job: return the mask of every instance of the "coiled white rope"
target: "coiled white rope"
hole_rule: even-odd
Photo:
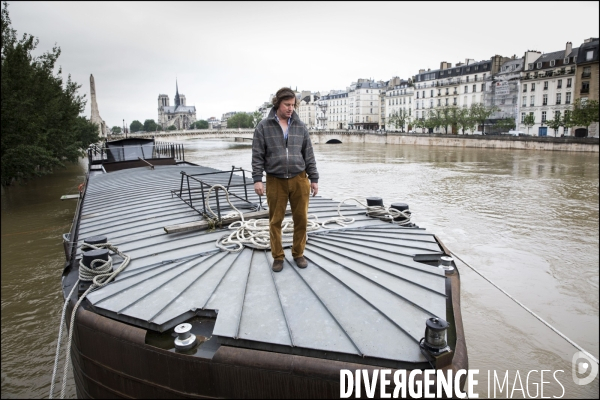
[[[70,352],[74,325],[76,313],[79,306],[90,292],[95,290],[108,284],[121,272],[127,267],[130,261],[130,257],[118,250],[118,248],[109,243],[100,244],[94,245],[83,243],[80,247],[82,251],[89,250],[97,250],[105,248],[110,250],[124,259],[119,268],[112,272],[112,257],[108,255],[108,261],[97,259],[92,261],[89,268],[83,265],[83,256],[79,263],[79,277],[65,301],[62,312],[60,323],[55,360],[52,376],[49,398],[52,399],[54,393],[56,372],[57,372],[60,350],[60,346],[63,333],[63,326],[65,323],[65,317],[68,304],[75,289],[77,288],[80,281],[92,282],[89,288],[84,292],[75,305],[72,311],[67,341],[66,356],[64,367],[62,385],[60,398],[63,399],[65,395],[68,371],[70,367]]]
[[[489,279],[480,272],[475,268],[470,265],[462,259],[454,252],[450,251],[451,254],[472,270],[500,291],[541,322],[548,327],[553,331],[583,353],[592,360],[599,364],[599,360],[569,338],[539,316],[534,312],[512,296]]]
[[[224,216],[222,220],[233,218],[239,213],[241,221],[235,221],[227,227],[234,231],[217,239],[216,246],[221,249],[233,253],[241,251],[245,246],[257,249],[270,249],[269,219],[251,219],[246,221],[242,212],[235,207],[230,200],[227,188],[218,184],[210,188],[205,199],[205,207],[215,218],[219,218],[210,207],[210,195],[214,189],[222,189],[225,193],[228,204],[233,208],[233,212]],[[307,233],[321,228],[330,229],[327,224],[335,223],[344,227],[354,222],[354,218],[344,216],[341,211],[342,205],[347,201],[351,200],[355,201],[367,209],[367,215],[386,221],[395,222],[399,225],[406,225],[410,224],[411,211],[401,211],[391,208],[380,206],[369,206],[355,198],[348,198],[339,203],[337,210],[339,217],[334,217],[319,223],[318,217],[311,214],[307,216]],[[293,240],[294,224],[292,218],[285,218],[282,223],[282,246],[292,245]],[[400,222],[393,220],[399,217],[404,217]]]

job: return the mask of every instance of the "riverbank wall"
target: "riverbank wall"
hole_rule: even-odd
[[[411,134],[387,132],[383,133],[364,131],[331,130],[329,131],[310,131],[310,136],[313,144],[338,143],[371,143],[375,144],[435,146],[477,148],[527,150],[554,151],[587,152],[599,153],[599,138],[518,136],[482,135]],[[232,139],[242,141],[252,140],[254,129],[235,129],[233,130],[192,130],[128,134],[128,137],[145,138],[154,138],[160,141],[182,141],[190,139]],[[124,135],[109,135],[109,140],[123,139]]]

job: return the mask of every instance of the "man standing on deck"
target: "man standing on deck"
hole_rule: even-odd
[[[307,268],[307,262],[303,255],[306,239],[309,197],[310,193],[314,196],[318,193],[318,173],[308,130],[294,110],[298,106],[295,93],[289,88],[283,88],[278,91],[273,99],[273,107],[268,116],[259,123],[254,132],[252,155],[252,172],[255,193],[261,196],[266,193],[262,180],[263,171],[266,171],[267,201],[269,209],[269,218],[271,251],[274,261],[271,269],[277,273],[282,270],[284,255],[282,244],[282,225],[288,201],[290,202],[294,226],[292,256],[299,268]]]

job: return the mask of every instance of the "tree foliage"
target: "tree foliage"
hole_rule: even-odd
[[[121,128],[117,126],[113,126],[111,129],[112,134],[119,134],[123,131],[122,130]]]
[[[481,103],[473,103],[470,108],[469,111],[471,118],[478,124],[482,126],[482,134],[485,134],[485,125],[484,127],[485,120],[489,118],[494,112],[499,111],[498,107],[486,107]]]
[[[195,122],[189,127],[192,129],[208,129],[209,126],[208,121],[204,120],[199,120]]]
[[[255,111],[252,115],[252,127],[255,128],[260,122],[263,118],[263,116],[262,112],[258,111]]]
[[[528,133],[529,135],[529,130],[534,124],[535,126],[535,117],[533,113],[530,113],[525,116],[523,120],[523,124],[528,128]]]
[[[398,110],[400,111],[396,111],[391,114],[388,121],[390,126],[401,130],[401,132],[404,132],[404,127],[408,122],[410,125],[410,118],[407,111],[403,109]]]
[[[584,102],[580,101],[583,99],[579,98],[575,101],[572,114],[573,126],[585,126],[589,133],[589,126],[594,122],[599,122],[599,104],[597,100],[588,100]]]
[[[170,126],[166,129],[170,131],[177,130],[177,127],[173,125]]]
[[[136,132],[141,131],[144,126],[140,121],[136,120],[134,120],[130,125],[130,132]]]
[[[501,131],[504,132],[514,129],[516,127],[514,119],[510,118],[506,118],[498,120],[494,126]]]
[[[17,179],[25,179],[51,172],[55,167],[64,166],[64,162],[77,162],[89,144],[99,141],[99,128],[87,119],[79,116],[85,106],[84,96],[78,95],[77,91],[81,86],[71,80],[70,74],[65,83],[60,67],[55,75],[54,68],[61,51],[58,46],[36,58],[32,54],[38,44],[38,39],[29,34],[24,34],[21,40],[17,39],[17,32],[11,26],[7,3],[3,3],[1,14],[2,44],[1,49],[1,174],[1,184],[6,185]]]
[[[143,125],[143,130],[147,132],[152,132],[156,131],[158,126],[154,120],[155,119],[146,119]]]
[[[556,138],[557,131],[562,125],[563,127],[563,122],[560,113],[555,113],[555,118],[551,120],[547,120],[546,123],[550,128],[554,130],[554,135]]]
[[[232,128],[254,128],[253,121],[253,116],[248,113],[242,112],[234,115],[227,120],[227,128],[231,129]]]

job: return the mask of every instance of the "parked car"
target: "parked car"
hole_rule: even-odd
[[[508,133],[508,135],[515,136],[525,136],[525,133],[521,131],[515,130],[510,130]]]

